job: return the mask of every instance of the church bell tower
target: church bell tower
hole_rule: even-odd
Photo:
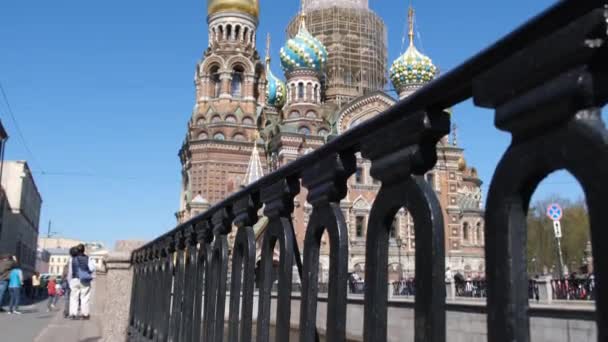
[[[264,88],[265,68],[256,49],[256,34],[259,16],[259,5],[257,0],[209,0],[207,21],[209,36],[208,46],[201,61],[197,64],[194,80],[196,91],[195,105],[188,124],[186,137],[179,153],[182,166],[182,185],[179,211],[176,216],[181,223],[197,214],[206,208],[199,208],[201,203],[212,205],[238,189],[245,179],[250,156],[259,150],[253,148],[257,141],[257,127],[256,123],[264,101]]]

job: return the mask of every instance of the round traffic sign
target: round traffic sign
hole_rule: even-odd
[[[558,221],[561,219],[563,215],[563,211],[560,205],[556,203],[552,203],[554,204],[550,204],[547,208],[547,216],[554,221]]]

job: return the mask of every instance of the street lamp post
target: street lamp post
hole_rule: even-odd
[[[399,280],[401,283],[403,275],[403,274],[401,258],[401,249],[403,241],[402,241],[401,237],[397,237],[396,240],[396,244],[398,248],[398,252],[399,268]]]

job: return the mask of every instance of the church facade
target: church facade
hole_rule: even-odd
[[[209,45],[197,67],[195,75],[196,101],[185,139],[179,154],[182,166],[182,187],[177,220],[182,222],[202,212],[239,188],[321,146],[333,135],[338,135],[394,105],[398,100],[384,91],[387,73],[400,99],[405,98],[435,78],[438,72],[430,58],[419,52],[414,43],[413,25],[414,13],[410,8],[409,48],[387,70],[386,51],[386,29],[381,19],[368,8],[367,0],[344,0],[340,1],[308,0],[303,3],[302,12],[296,15],[288,28],[290,38],[278,52],[285,81],[273,73],[270,66],[270,44],[267,40],[265,61],[260,58],[256,46],[257,25],[260,17],[258,0],[208,0]],[[468,277],[482,276],[485,271],[481,181],[475,169],[468,166],[455,133],[439,142],[437,166],[424,176],[436,191],[444,212],[447,266],[455,273]],[[358,157],[356,172],[349,181],[349,191],[341,206],[349,227],[350,247],[349,271],[363,273],[365,268],[365,239],[370,211],[381,184],[370,176],[370,162]],[[413,277],[415,268],[415,229],[413,219],[403,208],[394,220],[389,249],[389,274],[393,281],[401,277]],[[302,247],[311,206],[306,200],[306,188],[296,197],[293,221],[298,244]],[[328,237],[324,237],[320,263],[323,270],[320,281],[326,276],[329,264]],[[263,219],[256,229],[259,236],[264,231]],[[350,26],[339,25],[346,15]]]

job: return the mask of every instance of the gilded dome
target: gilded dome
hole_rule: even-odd
[[[286,87],[284,82],[283,82],[273,74],[270,68],[270,63],[267,63],[266,68],[267,87],[266,88],[266,103],[271,106],[278,108],[282,108],[286,98]]]
[[[208,15],[211,15],[222,12],[240,12],[248,14],[257,18],[259,15],[259,4],[258,0],[208,0]]]
[[[289,72],[298,69],[313,69],[321,72],[324,68],[327,62],[328,54],[326,47],[307,30],[303,19],[296,37],[290,39],[286,42],[285,46],[281,48],[280,53],[281,64],[284,71]]]

